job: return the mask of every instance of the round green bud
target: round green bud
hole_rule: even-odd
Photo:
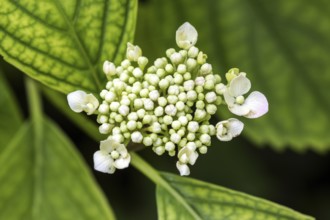
[[[148,62],[148,59],[146,57],[142,56],[140,57],[139,57],[137,61],[140,68],[143,69],[144,69]]]
[[[131,120],[133,121],[128,121],[127,125],[126,126],[128,130],[132,131],[136,129],[137,128],[137,124],[136,121]]]
[[[155,66],[151,66],[147,69],[147,73],[154,73],[158,70],[157,69]]]
[[[153,150],[156,154],[160,156],[161,155],[165,152],[165,148],[162,146],[156,146],[158,147],[154,147]]]
[[[177,134],[181,136],[182,137],[185,135],[186,131],[184,127],[181,127],[177,132]]]
[[[153,140],[154,143],[158,138],[157,134],[153,133],[152,134],[151,133],[149,137]]]
[[[182,92],[178,95],[178,99],[183,102],[186,102],[187,100],[187,94],[184,92]]]
[[[150,124],[152,121],[152,117],[149,115],[145,115],[143,118],[142,123],[145,124]]]
[[[114,119],[115,121],[119,123],[123,121],[123,116],[119,114],[118,113]]]
[[[183,111],[185,107],[185,106],[184,102],[180,101],[177,101],[176,104],[175,104],[178,111]]]
[[[186,62],[188,72],[189,71],[190,71],[196,68],[197,64],[197,61],[195,59],[189,58],[188,58]]]
[[[166,74],[165,70],[163,69],[158,69],[156,73],[159,78],[163,78]]]
[[[219,96],[217,96],[215,103],[217,106],[221,104],[222,102],[222,98]]]
[[[206,106],[206,110],[208,114],[213,115],[215,114],[217,110],[217,106],[213,104],[209,104]]]
[[[167,79],[162,79],[161,81],[160,79],[159,85],[160,89],[165,89],[169,87],[170,83]]]
[[[211,140],[211,139],[210,135],[206,134],[202,134],[199,139],[201,142],[201,143],[206,145],[210,144]]]
[[[173,65],[169,64],[166,64],[165,69],[165,71],[169,73],[173,73],[174,71]]]
[[[125,132],[123,135],[125,139],[130,139],[131,135],[131,133],[129,132]]]
[[[144,117],[146,112],[145,109],[139,109],[137,112],[138,117],[141,119]]]
[[[164,114],[164,110],[163,107],[159,106],[155,108],[154,113],[157,117],[159,117],[163,115]]]
[[[174,134],[175,133],[176,133],[174,129],[170,129],[169,132],[170,135]]]
[[[132,73],[134,77],[139,78],[143,76],[143,74],[142,70],[138,67],[136,67],[133,71]]]
[[[199,149],[199,152],[202,154],[206,154],[208,150],[209,149],[205,146],[201,146]]]
[[[187,106],[191,107],[196,103],[193,101],[187,101],[186,104]]]
[[[199,53],[199,49],[197,47],[193,46],[189,48],[188,53],[188,57],[192,57],[193,58],[197,57],[198,53]]]
[[[133,121],[137,121],[138,119],[138,114],[136,112],[132,112],[128,114],[130,115],[127,116],[127,119]]]
[[[143,144],[146,146],[150,146],[154,143],[153,142],[151,138],[147,136],[148,137],[144,137],[143,140]]]
[[[183,138],[178,144],[179,147],[184,147],[187,143],[187,139],[185,138]]]
[[[170,139],[172,142],[178,144],[181,140],[181,136],[179,134],[175,133],[173,133],[172,135],[171,133]]]
[[[120,125],[121,134],[122,133],[129,131],[128,130],[127,125],[125,121],[122,121]]]
[[[205,95],[203,93],[199,93],[198,96],[198,100],[202,100],[203,101],[205,99]]]
[[[201,125],[199,129],[199,132],[202,133],[206,134],[209,133],[209,126],[207,125]]]
[[[216,129],[214,125],[209,125],[209,134],[212,136],[216,134]]]
[[[126,59],[121,62],[121,66],[125,69],[127,69],[130,65],[131,67],[131,64],[129,60],[127,59]]]
[[[204,109],[205,105],[206,104],[202,101],[200,100],[196,102],[196,108],[199,109]],[[200,94],[199,93],[199,95],[200,95]]]
[[[169,141],[170,142],[165,142],[165,148],[167,151],[171,151],[175,150],[175,144],[174,143]]]
[[[139,120],[137,123],[137,129],[141,129],[143,126],[143,125]]]
[[[213,90],[214,88],[214,81],[212,80],[206,80],[204,86],[205,89],[208,90]]]
[[[175,49],[171,48],[169,49],[167,49],[166,51],[166,55],[169,59],[170,58],[172,54],[176,52]]]
[[[187,72],[183,75],[184,79],[185,80],[190,80],[192,77],[190,72]]]
[[[181,128],[181,124],[180,121],[176,120],[174,121],[173,121],[171,125],[174,130],[177,130]]]
[[[97,122],[101,124],[108,122],[109,118],[108,116],[99,114],[97,118]]]
[[[216,84],[220,83],[221,81],[221,76],[217,74],[216,76],[215,74],[215,80]]]
[[[178,84],[179,85],[183,83],[183,76],[179,74],[178,74],[176,75],[175,75],[174,79],[174,83]]]
[[[164,123],[167,125],[168,125],[172,124],[173,120],[173,118],[171,116],[167,115],[166,114],[163,118]]]
[[[174,151],[170,151],[169,150],[168,155],[172,157],[175,156],[176,152]]]
[[[192,90],[190,91],[188,91],[187,94],[187,99],[190,101],[195,101],[197,97],[197,95],[196,91]]]
[[[186,65],[182,64],[179,64],[177,68],[177,72],[181,74],[184,74],[186,71],[187,70]]]
[[[163,107],[167,105],[167,99],[164,97],[160,97],[159,96],[158,101],[159,106]]]
[[[178,96],[176,95],[169,95],[167,98],[168,103],[173,104],[177,103],[178,99]]]
[[[165,60],[161,58],[157,58],[154,62],[155,67],[159,69],[159,68],[163,68],[166,64],[166,58]]]
[[[190,132],[190,133],[187,134],[187,140],[190,141],[195,141],[196,136],[195,135],[195,134]]]

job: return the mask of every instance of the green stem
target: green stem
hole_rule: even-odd
[[[42,188],[43,168],[43,160],[42,156],[43,146],[43,116],[41,100],[40,94],[38,89],[38,85],[30,78],[26,78],[26,87],[28,98],[28,102],[31,119],[33,125],[34,143],[34,149],[30,150],[34,150],[35,154],[33,170],[34,179],[33,190],[32,213],[32,218],[35,219],[40,215],[42,204],[42,195],[40,189]]]
[[[144,160],[137,154],[134,152],[130,152],[131,158],[131,164],[138,170],[142,173],[158,186],[163,188],[170,194],[193,216],[195,220],[200,219],[202,218],[191,208],[191,207],[179,193],[161,176],[160,173]]]
[[[30,112],[32,123],[33,121],[36,135],[38,135],[42,134],[42,118],[43,112],[42,114],[41,100],[38,88],[37,87],[37,86],[33,80],[29,78],[26,78],[26,86],[28,97],[29,112]]]
[[[95,140],[99,141],[105,138],[103,134],[102,136],[98,131],[96,124],[86,118],[86,116],[82,114],[78,114],[70,110],[70,109],[64,97],[59,93],[53,90],[47,88],[43,88],[43,92],[49,101],[51,101],[54,106],[58,109],[69,119],[75,124],[91,138]]]

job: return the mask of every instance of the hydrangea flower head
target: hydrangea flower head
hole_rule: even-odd
[[[228,71],[226,75],[227,83],[225,84],[219,74],[215,74],[211,64],[207,63],[207,55],[195,46],[197,42],[198,34],[195,28],[186,21],[176,32],[176,42],[179,50],[171,48],[166,51],[165,56],[157,59],[147,67],[149,61],[142,53],[141,48],[130,43],[127,44],[126,59],[119,64],[115,64],[109,61],[104,61],[103,70],[107,79],[104,89],[100,93],[101,100],[99,101],[91,94],[80,91],[71,92],[68,96],[68,102],[71,109],[76,112],[84,111],[88,114],[96,113],[100,133],[105,134],[109,137],[101,142],[99,151],[94,154],[94,166],[96,170],[107,173],[113,173],[117,169],[122,169],[128,167],[131,159],[126,147],[130,142],[143,145],[147,148],[151,148],[157,155],[167,154],[172,157],[177,157],[176,166],[181,175],[190,175],[190,170],[189,166],[194,165],[200,154],[206,154],[211,144],[211,137],[215,136],[221,141],[228,141],[237,136],[242,132],[244,125],[239,119],[232,118],[219,122],[214,126],[210,121],[221,105],[227,105],[229,110],[236,115],[251,118],[256,118],[265,114],[268,110],[268,102],[264,95],[258,91],[252,92],[246,99],[245,96],[251,88],[251,83],[244,73],[235,68]]]

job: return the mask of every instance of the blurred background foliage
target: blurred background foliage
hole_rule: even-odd
[[[204,1],[192,0],[145,0],[139,2],[139,8],[135,42],[143,49],[144,54],[151,60],[163,56],[165,49],[175,46],[175,31],[183,22],[188,21],[195,26],[199,33],[198,47],[209,55],[209,62],[213,65],[214,71],[222,75],[231,67],[237,67],[248,73],[253,85],[253,89],[262,91],[269,98],[270,112],[261,119],[251,121],[247,120],[243,135],[229,143],[220,143],[216,140],[206,156],[200,157],[197,163],[192,169],[191,177],[214,183],[273,201],[287,206],[320,219],[330,219],[329,205],[330,201],[330,156],[327,152],[330,147],[329,123],[330,99],[329,95],[330,79],[330,4],[325,1],[272,1],[250,0],[246,1],[232,0],[208,0]],[[93,172],[109,199],[118,219],[156,219],[155,186],[132,167],[110,176]],[[95,142],[84,135],[48,102],[44,100],[46,113],[52,117],[68,134],[82,153],[88,163],[92,167],[92,155],[98,146]],[[4,71],[25,117],[27,113],[23,79],[23,74],[2,60],[0,64]],[[176,173],[174,158],[159,157],[149,150],[144,150],[140,154],[158,169]],[[1,132],[6,130],[8,122],[2,122]],[[223,112],[219,112],[219,118],[224,118],[228,116]],[[22,120],[18,119],[12,127],[18,127]],[[20,114],[9,111],[5,114]],[[6,113],[3,107],[0,114]]]

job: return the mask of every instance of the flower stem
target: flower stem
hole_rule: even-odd
[[[138,170],[158,186],[164,188],[170,195],[174,197],[175,200],[179,202],[194,218],[192,219],[201,219],[200,217],[185,200],[161,175],[161,174],[137,154],[134,152],[130,152],[131,156],[131,164]]]

